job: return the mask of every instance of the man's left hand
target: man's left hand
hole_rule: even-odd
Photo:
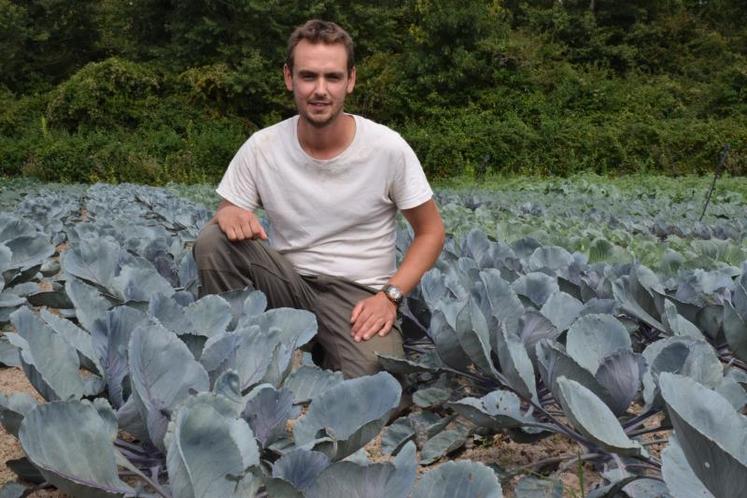
[[[352,312],[350,322],[351,320],[352,328],[351,334],[356,342],[366,341],[375,335],[386,336],[390,331],[396,319],[397,310],[397,306],[385,296],[382,292],[378,293],[357,303]]]

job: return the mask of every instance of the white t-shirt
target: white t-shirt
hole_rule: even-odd
[[[270,239],[272,247],[288,258],[301,275],[334,275],[379,289],[395,271],[396,210],[413,208],[431,199],[433,194],[419,161],[413,151],[400,135],[387,127],[354,114],[356,129],[352,143],[336,157],[326,160],[314,159],[301,148],[297,135],[298,115],[255,133],[244,143],[230,163],[216,191],[221,197],[238,206],[252,211],[261,206],[271,222]]]

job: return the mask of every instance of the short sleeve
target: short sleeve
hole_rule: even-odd
[[[216,191],[222,198],[242,208],[252,211],[261,206],[261,200],[259,196],[255,180],[257,164],[253,141],[250,137],[239,149],[231,161]]]
[[[396,168],[391,189],[391,199],[400,210],[410,209],[418,206],[429,200],[433,197],[433,192],[428,182],[420,162],[415,153],[406,141],[398,136],[400,142],[399,161],[395,161]]]

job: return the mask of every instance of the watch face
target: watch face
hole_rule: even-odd
[[[390,299],[398,304],[402,301],[402,292],[398,288],[393,286],[387,285],[384,290],[387,295]]]

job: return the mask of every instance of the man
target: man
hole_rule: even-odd
[[[396,321],[398,305],[404,295],[411,291],[438,257],[444,242],[443,224],[421,166],[413,151],[397,133],[370,120],[342,112],[346,96],[353,91],[356,80],[352,39],[335,23],[313,20],[296,29],[290,37],[284,78],[287,89],[292,91],[299,115],[254,133],[233,158],[217,190],[223,199],[213,220],[202,230],[194,248],[201,281],[201,294],[216,293],[252,284],[267,295],[269,307],[300,307],[316,313],[319,329],[316,339],[324,351],[324,367],[341,370],[347,378],[375,373],[379,368],[375,352],[403,356],[402,337]],[[395,264],[395,216],[398,208],[414,229],[414,238],[399,268]],[[262,206],[271,222],[270,249],[264,241],[269,239],[253,211]]]

